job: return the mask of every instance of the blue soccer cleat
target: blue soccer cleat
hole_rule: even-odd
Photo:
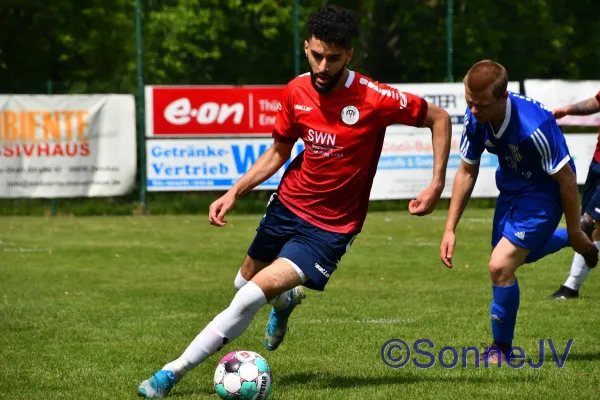
[[[265,334],[265,346],[267,350],[272,351],[277,349],[282,342],[288,330],[288,320],[290,315],[297,305],[301,304],[302,300],[306,298],[306,294],[301,286],[290,289],[288,293],[290,300],[288,306],[282,310],[278,311],[273,307],[271,311]]]
[[[175,378],[173,372],[166,370],[160,370],[151,377],[140,384],[138,388],[138,396],[148,399],[163,398],[167,397],[170,391],[178,381]]]

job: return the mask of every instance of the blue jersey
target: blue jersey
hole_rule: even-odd
[[[510,195],[527,192],[536,193],[547,198],[558,196],[560,192],[559,183],[551,177],[568,162],[575,173],[575,166],[568,149],[564,136],[550,110],[538,102],[517,93],[508,92],[505,120],[496,134],[490,123],[478,123],[468,108],[466,112],[463,132],[460,144],[461,157],[466,162],[472,164],[478,163],[483,150],[498,156],[499,165],[496,174],[496,185],[500,192]]]

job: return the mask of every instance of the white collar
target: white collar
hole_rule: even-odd
[[[351,70],[349,71],[349,75],[346,82],[345,83],[345,87],[348,88],[350,87],[353,82],[353,81],[355,77],[355,72]]]
[[[511,116],[511,101],[509,96],[507,99],[506,106],[505,117],[503,122],[498,133],[495,133],[493,127],[489,121],[488,122],[491,128],[495,138],[498,139],[502,136],[509,124]]]

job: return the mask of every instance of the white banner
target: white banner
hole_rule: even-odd
[[[600,81],[576,81],[554,80],[524,80],[525,92],[531,98],[544,104],[547,108],[552,109],[569,105],[594,97],[600,90]],[[561,118],[557,122],[561,125],[590,126],[600,126],[600,113],[587,116],[569,116]]]
[[[136,138],[134,97],[130,95],[0,95],[0,197],[17,198],[52,198],[108,196],[122,195],[133,189],[136,171]]]
[[[147,139],[147,190],[152,191],[224,190],[230,188],[256,161],[271,145],[273,139]],[[277,188],[285,168],[290,164],[291,160],[271,178],[256,188],[258,189],[273,190]],[[295,158],[304,148],[303,142],[299,141],[294,148],[291,159]]]
[[[413,130],[405,133],[387,133],[370,197],[371,200],[397,199],[412,199],[430,184],[433,176],[433,155],[431,133],[430,129],[423,129],[413,128]],[[497,156],[486,152],[481,156],[479,176],[473,191],[472,197],[497,197],[498,193],[495,183],[495,172],[498,165]],[[455,127],[453,129],[451,148],[446,177],[445,189],[442,194],[442,198],[451,198],[454,177],[461,161],[459,149],[462,127]]]
[[[271,145],[272,139],[191,139],[187,140],[171,139],[167,140],[149,139],[147,143],[147,187],[149,191],[182,191],[227,190],[242,176]],[[411,133],[387,133],[370,197],[371,200],[397,199],[411,199],[430,184],[432,178],[433,156],[430,130],[426,129],[414,129]],[[596,134],[570,134],[565,137],[576,164],[578,184],[584,184],[596,141]],[[495,172],[499,163],[495,155],[486,152],[482,155],[479,176],[471,197],[495,198],[498,194],[495,181]],[[459,150],[460,138],[462,131],[459,127],[454,127],[446,184],[442,197],[447,198],[451,197],[454,177],[461,160]],[[259,186],[257,190],[277,190],[282,174],[291,160],[267,182]],[[295,158],[305,148],[300,140],[294,148],[291,159]]]
[[[225,190],[230,188],[255,162],[267,149],[272,143],[272,139],[217,139],[163,140],[149,139],[147,143],[147,189],[151,191]],[[405,199],[412,198],[429,185],[432,175],[433,155],[431,145],[431,135],[427,129],[416,129],[411,133],[387,134],[371,194],[371,200],[390,199]],[[482,166],[479,180],[474,191],[475,197],[494,197],[498,194],[494,181],[494,176],[497,160],[495,156],[487,154],[482,157]],[[455,170],[460,163],[458,148],[461,131],[457,126],[453,138],[452,152],[448,174],[448,182],[443,197],[450,197]],[[279,172],[256,189],[262,190],[276,190],[283,173],[290,161]],[[300,140],[294,148],[291,159],[304,150],[304,145]]]
[[[583,185],[586,180],[590,164],[592,160],[595,151],[598,135],[594,134],[566,134],[565,136],[568,148],[575,164],[578,184]]]
[[[465,96],[463,83],[410,83],[406,84],[391,84],[389,85],[401,91],[411,93],[422,97],[429,102],[445,110],[450,114],[453,125],[462,125],[464,121],[464,117],[467,107]],[[508,90],[519,93],[520,89],[519,82],[508,82]],[[395,132],[401,125],[390,127],[387,132]]]

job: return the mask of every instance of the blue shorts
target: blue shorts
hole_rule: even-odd
[[[531,250],[537,249],[543,246],[554,233],[560,223],[563,213],[563,209],[559,198],[550,199],[542,196],[536,196],[534,192],[517,195],[507,195],[501,193],[497,200],[492,233],[492,247],[496,247],[501,238],[505,237],[515,245]]]
[[[357,235],[351,234],[343,234],[326,231],[305,221],[290,211],[274,193],[268,205],[266,212],[257,228],[257,233],[248,251],[248,255],[253,259],[264,262],[272,262],[278,258],[286,258],[298,266],[309,279],[303,285],[311,289],[323,291],[329,279],[337,267],[343,256],[349,249]]]
[[[588,214],[596,221],[600,221],[600,164],[593,159],[592,158],[582,195],[582,205],[581,210],[582,216],[584,212]]]

